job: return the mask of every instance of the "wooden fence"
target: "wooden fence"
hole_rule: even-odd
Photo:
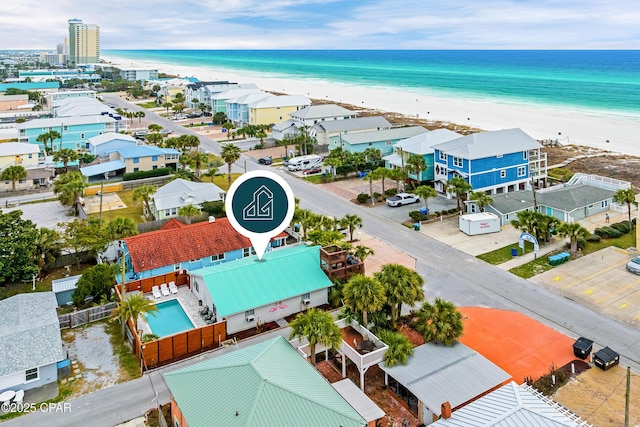
[[[150,293],[153,286],[159,286],[164,283],[167,284],[172,281],[178,286],[186,285],[190,287],[190,280],[189,275],[180,271],[174,272],[143,279],[127,282],[126,287],[127,292],[138,291],[145,293]],[[120,294],[120,289],[118,289],[118,293]]]
[[[115,301],[101,306],[91,307],[90,308],[58,316],[60,327],[62,329],[72,328],[96,321],[109,317],[110,317],[117,305]]]

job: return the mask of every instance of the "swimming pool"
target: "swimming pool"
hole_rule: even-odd
[[[152,332],[159,337],[164,337],[195,328],[193,324],[188,317],[177,299],[156,304],[158,311],[153,313],[155,317],[151,314],[146,314],[146,320]]]

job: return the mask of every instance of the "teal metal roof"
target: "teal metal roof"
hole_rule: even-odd
[[[10,88],[14,88],[23,90],[46,89],[57,89],[61,86],[59,81],[54,81],[52,82],[30,82],[8,83],[0,83],[0,92],[6,92],[6,90]]]
[[[366,422],[328,382],[282,337],[279,337],[202,362],[164,375],[165,380],[172,395],[190,427],[231,426],[271,427],[306,426],[312,427],[341,426],[346,427],[365,426]]]
[[[201,269],[190,271],[191,275],[202,276],[216,306],[218,316],[223,317],[242,312],[289,298],[332,286],[332,283],[321,269],[319,254],[320,247],[295,246],[265,253],[261,262],[254,256]]]
[[[81,168],[80,171],[83,176],[89,177],[103,174],[109,172],[123,169],[127,166],[120,160],[116,160],[98,164],[89,166]]]

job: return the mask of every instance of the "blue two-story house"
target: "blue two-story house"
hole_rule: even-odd
[[[65,117],[56,118],[38,119],[27,121],[16,126],[19,132],[19,142],[38,144],[42,151],[44,148],[44,144],[37,141],[38,136],[52,130],[56,131],[61,135],[61,139],[55,139],[52,143],[48,141],[48,148],[49,154],[58,151],[62,148],[68,148],[74,150],[78,150],[85,149],[90,138],[109,132],[117,133],[121,130],[119,121],[112,117],[105,115],[97,115],[95,116]]]
[[[428,130],[420,126],[409,126],[403,127],[370,131],[344,134],[341,134],[339,138],[329,144],[329,151],[339,147],[350,153],[363,152],[368,148],[379,149],[382,155],[390,155],[393,151],[393,145],[402,140],[428,132]]]
[[[454,177],[462,177],[471,185],[473,191],[482,191],[491,194],[499,194],[529,189],[533,181],[544,181],[547,175],[546,153],[541,153],[542,145],[519,128],[495,131],[475,133],[433,146],[434,152],[434,188],[440,193],[446,193],[447,181]]]
[[[433,181],[435,164],[434,159],[434,146],[463,136],[447,129],[437,129],[402,140],[393,145],[394,153],[383,157],[386,169],[404,168],[407,164],[409,157],[413,155],[421,156],[425,160],[426,170],[415,173],[409,172],[408,177],[420,182],[429,181]]]
[[[175,219],[171,219],[160,230],[144,233],[123,239],[121,249],[124,253],[125,269],[125,281],[129,281],[147,278],[169,273],[189,271],[206,267],[251,256],[257,254],[248,238],[238,233],[229,222],[227,217],[188,225],[182,223]],[[272,238],[267,250],[286,245],[287,233],[282,233]]]

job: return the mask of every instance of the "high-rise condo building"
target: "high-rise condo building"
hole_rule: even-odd
[[[100,62],[100,47],[99,26],[94,24],[85,24],[79,19],[74,19],[68,20],[69,28],[69,60],[70,66],[74,67],[81,64],[94,64]]]

